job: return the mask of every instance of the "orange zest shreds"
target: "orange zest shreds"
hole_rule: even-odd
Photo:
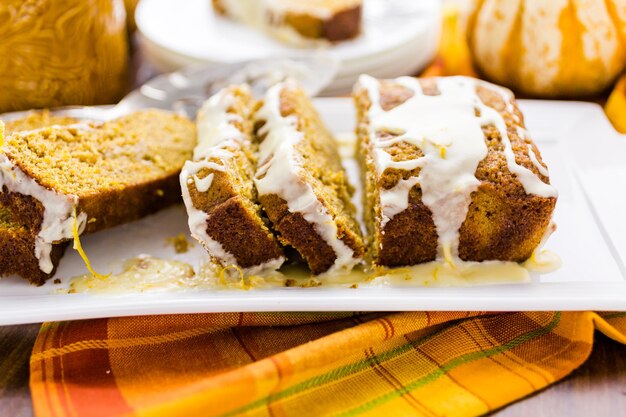
[[[225,274],[228,269],[234,269],[239,272],[240,277],[241,285],[243,289],[249,289],[249,285],[245,282],[243,270],[239,267],[235,265],[230,265],[220,269],[220,276],[219,274],[220,283],[225,286],[227,285],[225,278]]]
[[[3,121],[0,120],[0,149],[3,148],[4,144],[5,125]]]
[[[456,268],[453,257],[451,252],[451,248],[449,244],[444,244],[442,250],[443,248],[443,254],[444,262],[454,269]]]
[[[93,268],[89,259],[83,249],[80,241],[78,227],[78,223],[76,205],[74,205],[72,214],[73,218],[72,231],[74,240],[73,247],[79,254],[83,260],[89,272],[95,277],[99,279],[103,280],[111,276],[111,273],[104,275],[97,273]]]

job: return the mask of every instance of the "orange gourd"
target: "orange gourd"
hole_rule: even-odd
[[[509,87],[523,94],[544,97],[580,97],[594,95],[608,88],[626,65],[626,0],[475,0],[468,24],[468,41],[475,65],[486,78]]]

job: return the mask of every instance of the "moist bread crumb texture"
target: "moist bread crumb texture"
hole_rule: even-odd
[[[93,232],[141,218],[180,200],[178,174],[185,161],[190,158],[196,136],[194,124],[180,116],[157,110],[144,110],[109,122],[76,124],[74,120],[57,118],[44,113],[31,115],[25,119],[7,123],[9,134],[0,153],[1,183],[0,204],[10,227],[4,221],[0,234],[4,250],[20,255],[0,258],[0,275],[18,274],[38,285],[53,275],[67,241],[71,240],[72,210],[76,206],[80,233]]]
[[[254,140],[252,114],[256,104],[246,86],[231,86],[221,91],[206,102],[198,114],[197,122],[199,142],[194,152],[194,159],[186,163],[181,173],[180,180],[184,199],[189,217],[189,224],[192,235],[203,245],[213,259],[223,267],[235,266],[249,271],[278,268],[284,260],[282,247],[268,226],[268,221],[259,203],[254,182],[257,144]]]
[[[549,184],[548,172],[537,148],[526,132],[523,119],[511,92],[495,85],[464,77],[435,78],[418,80],[405,77],[394,80],[378,80],[363,75],[355,87],[354,94],[358,117],[357,133],[358,139],[357,150],[364,186],[364,219],[368,232],[369,255],[374,264],[388,267],[414,265],[439,259],[451,262],[496,260],[520,262],[529,258],[547,232],[558,194]],[[453,147],[466,146],[458,139],[471,135],[470,129],[476,144],[464,150],[464,155],[455,156]],[[450,172],[445,182],[428,174]],[[424,109],[428,119],[421,119],[414,109]],[[460,133],[454,130],[455,124],[466,127]],[[438,191],[434,192],[427,187],[438,185]],[[476,157],[471,161],[468,157],[473,151]],[[411,110],[415,121],[410,123]],[[452,160],[456,165],[446,166]]]

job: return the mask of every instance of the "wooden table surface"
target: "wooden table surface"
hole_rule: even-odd
[[[577,417],[626,415],[626,345],[622,345],[596,332],[596,338],[592,354],[588,361],[564,380],[530,397],[508,406],[492,415],[499,417],[525,417],[560,416]],[[29,376],[29,356],[40,325],[0,326],[0,417],[27,417],[33,414],[28,384]]]

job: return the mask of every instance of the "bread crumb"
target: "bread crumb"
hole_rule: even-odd
[[[58,278],[57,278],[53,280],[54,284],[61,284],[61,280]]]
[[[194,246],[193,242],[189,241],[184,233],[180,233],[178,236],[170,237],[166,238],[166,243],[173,246],[175,251],[177,254],[184,253],[188,252],[190,248]]]
[[[287,287],[292,287],[296,286],[296,280],[292,279],[286,279],[284,283],[284,286]]]
[[[358,288],[358,284],[357,283],[355,283],[353,284],[348,288],[354,289],[357,289]]]

